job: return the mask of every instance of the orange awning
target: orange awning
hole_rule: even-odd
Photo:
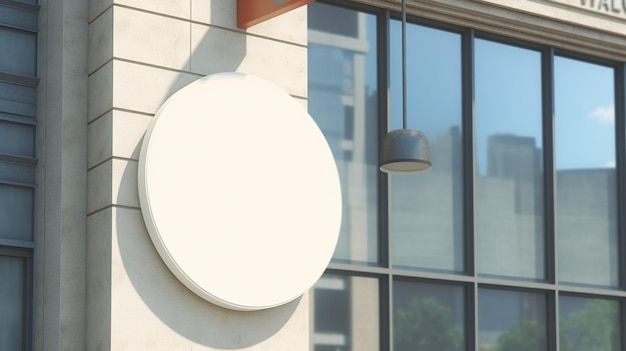
[[[289,11],[306,4],[313,2],[315,0],[237,0],[237,25],[241,28],[248,28],[254,25]]]

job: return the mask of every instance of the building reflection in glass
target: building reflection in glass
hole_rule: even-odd
[[[477,270],[480,275],[510,277],[520,279],[541,280],[545,278],[543,165],[542,150],[542,126],[541,53],[537,51],[480,39],[475,39],[475,165],[475,225]]]
[[[377,279],[362,277],[325,274],[318,282],[312,291],[314,322],[313,339],[314,351],[374,351],[379,349],[380,342],[379,337],[379,283]]]
[[[308,109],[328,141],[336,161],[341,180],[343,203],[343,217],[339,241],[333,260],[357,263],[378,263],[378,198],[377,194],[378,160],[378,117],[376,59],[376,24],[374,16],[319,3],[315,3],[308,6],[309,23],[308,70]]]
[[[459,273],[464,271],[463,189],[462,116],[461,35],[455,33],[413,24],[407,24],[407,97],[408,127],[423,131],[430,140],[433,168],[427,173],[408,175],[391,175],[389,185],[389,226],[392,254],[391,260],[394,267]],[[392,19],[390,39],[391,114],[389,118],[391,129],[400,128],[402,116],[401,83],[402,79],[401,60],[401,22]]]
[[[556,174],[556,221],[558,248],[558,277],[561,282],[571,284],[617,287],[619,283],[618,272],[617,203],[617,184],[615,166],[615,153],[614,68],[607,67],[562,57],[555,57],[555,152]]]

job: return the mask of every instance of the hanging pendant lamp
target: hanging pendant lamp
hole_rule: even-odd
[[[409,129],[407,127],[406,66],[406,0],[402,0],[402,79],[403,113],[403,128],[389,132],[385,137],[381,146],[381,151],[380,170],[387,173],[418,173],[428,171],[432,166],[430,158],[430,148],[429,143],[425,135],[420,131]]]

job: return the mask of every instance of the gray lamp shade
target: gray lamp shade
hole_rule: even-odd
[[[418,173],[427,171],[431,169],[430,150],[429,143],[426,137],[422,132],[410,129],[399,129],[389,132],[384,139],[381,148],[380,170],[387,173]]]

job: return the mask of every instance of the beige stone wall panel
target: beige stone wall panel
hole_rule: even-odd
[[[88,309],[86,315],[86,350],[111,350],[111,268],[112,218],[113,208],[108,208],[87,217],[87,245],[86,250],[87,254],[86,269],[87,273],[86,278],[86,292]]]
[[[191,0],[118,0],[114,0],[115,4],[145,11],[177,18],[185,20],[189,20],[191,11]],[[207,2],[212,2],[209,0],[203,0]]]
[[[178,90],[201,77],[201,75],[174,71],[138,63],[115,60],[113,62],[113,77],[112,108],[153,115],[157,112],[161,105],[173,94]],[[107,111],[97,111],[101,113]]]
[[[112,116],[113,112],[110,111],[103,116],[90,123],[88,126],[88,143],[87,166],[90,169],[107,160],[112,157],[112,124],[113,119]]]
[[[88,18],[90,23],[112,6],[114,1],[112,0],[88,0]]]
[[[88,138],[89,142],[88,153],[88,168],[92,168],[105,161],[113,157],[124,159],[138,160],[142,141],[149,124],[152,119],[151,115],[133,113],[128,111],[112,110],[101,117],[97,119],[88,126]]]
[[[113,350],[221,350],[226,349],[243,350],[308,350],[308,323],[303,322],[308,319],[308,301],[306,297],[275,309],[253,312],[237,312],[224,309],[209,303],[195,295],[177,280],[164,264],[150,240],[139,209],[113,208],[112,217],[111,269],[114,288],[111,293],[111,345]]]
[[[306,97],[307,65],[307,52],[306,47],[286,43],[219,28],[197,24],[192,24],[192,47],[191,68],[193,72],[203,75],[227,71],[234,71],[248,73],[258,76],[276,84],[291,95],[302,97]]]
[[[137,170],[138,164],[136,161],[117,159],[113,158],[99,165],[88,172],[87,179],[88,198],[87,205],[87,212],[90,214],[112,206],[120,206],[138,208],[140,207],[138,196],[137,183]]]
[[[89,24],[88,57],[88,74],[91,75],[98,69],[110,61],[113,57],[113,36],[110,34],[113,33],[113,9],[109,7],[109,9],[96,18],[96,19]]]
[[[139,160],[139,156],[144,135],[153,117],[149,115],[114,110],[112,116],[112,133],[113,137],[112,146],[112,157],[122,158],[134,160]]]
[[[88,98],[87,121],[91,122],[102,115],[108,112],[112,109],[113,101],[113,62],[111,60],[88,77]]]
[[[177,70],[189,71],[190,43],[190,24],[188,20],[183,20],[120,6],[114,6],[113,15],[113,54],[116,58]],[[170,1],[149,1],[151,3],[169,3]],[[182,1],[171,1],[173,3],[179,3]],[[129,1],[141,3],[145,1]]]

